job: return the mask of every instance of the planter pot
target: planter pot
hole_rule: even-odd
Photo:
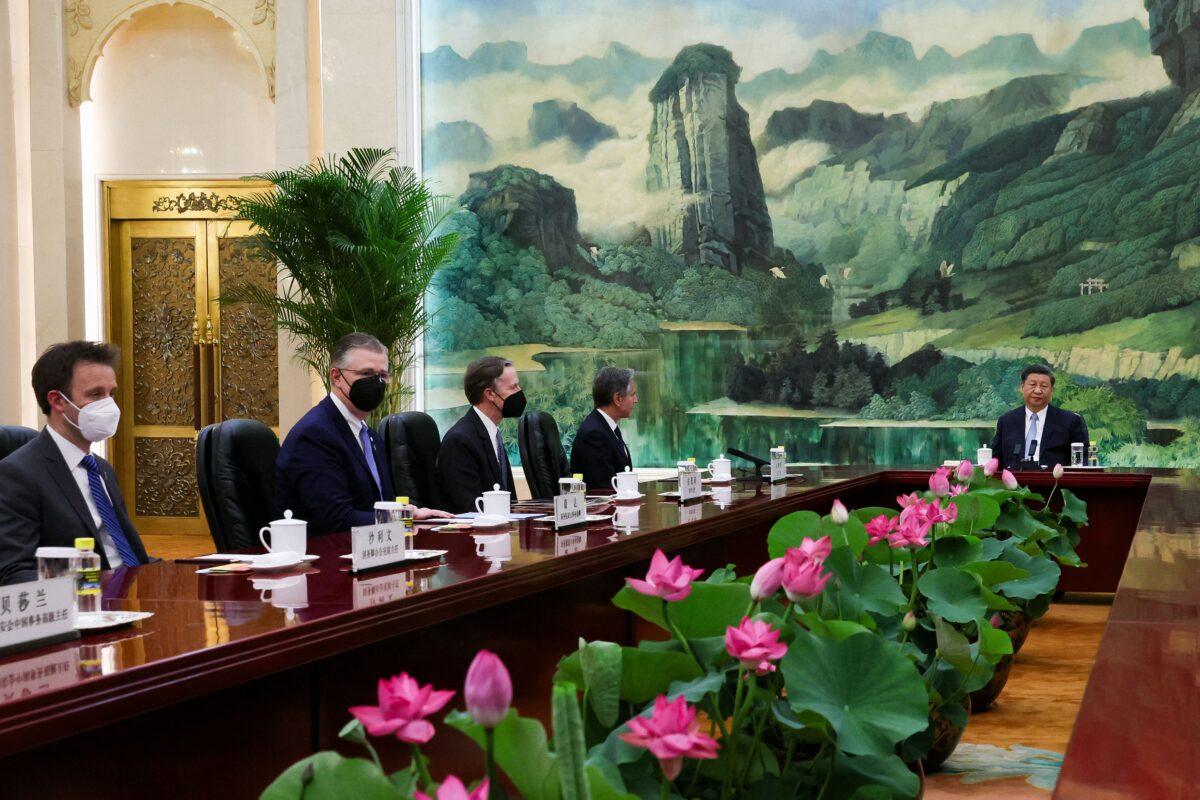
[[[997,613],[1001,623],[1000,628],[1008,634],[1013,645],[1013,656],[1019,651],[1025,642],[1033,623],[1033,619],[1023,611],[1002,611]]]
[[[972,710],[976,712],[984,711],[994,703],[1001,693],[1007,682],[1014,660],[1014,655],[1004,655],[996,666],[992,678],[986,686],[970,694]]]
[[[933,730],[932,744],[922,763],[925,773],[930,774],[936,772],[955,750],[965,730],[965,726],[957,726],[935,709],[931,709],[930,719]],[[962,705],[969,715],[972,708],[971,695],[966,695],[963,699]]]

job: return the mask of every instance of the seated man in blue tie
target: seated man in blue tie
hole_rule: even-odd
[[[513,493],[512,473],[499,426],[503,419],[520,417],[525,408],[526,401],[513,362],[494,356],[485,356],[474,361],[469,365],[464,376],[464,392],[472,408],[448,431],[442,441],[437,463],[437,475],[449,512],[460,513],[476,511],[475,499],[496,485]]]
[[[390,377],[387,350],[373,335],[353,332],[339,339],[330,355],[330,394],[303,416],[289,432],[275,461],[276,501],[280,514],[291,509],[295,518],[307,521],[309,535],[349,531],[351,527],[374,524],[374,503],[395,498],[381,438],[364,421],[384,400]]]
[[[619,422],[630,417],[638,401],[633,369],[605,366],[596,373],[592,389],[594,409],[581,423],[575,437],[571,455],[571,471],[582,476],[589,489],[612,490],[612,479],[616,473],[632,467],[632,459],[619,427]]]
[[[36,580],[37,575],[35,551],[40,546],[73,547],[76,537],[93,537],[100,545],[97,549],[104,569],[139,566],[151,562],[131,521],[114,472],[107,461],[90,453],[92,445],[115,435],[121,414],[116,402],[118,350],[108,344],[80,341],[56,344],[47,349],[32,367],[32,383],[39,407],[48,420],[41,434],[0,462],[0,585]]]
[[[1080,415],[1051,405],[1055,380],[1052,370],[1046,365],[1031,365],[1022,370],[1020,390],[1024,400],[1024,406],[1005,413],[998,421],[991,448],[994,457],[998,458],[1003,468],[1012,469],[1027,465],[1049,469],[1058,464],[1070,465],[1071,443],[1081,443],[1086,447],[1089,442],[1087,425]]]

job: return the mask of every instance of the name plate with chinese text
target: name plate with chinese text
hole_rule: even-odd
[[[79,637],[75,627],[75,578],[70,575],[47,580],[30,582],[0,588],[0,653],[25,649],[43,643],[47,644]]]
[[[389,565],[406,560],[404,524],[400,522],[384,523],[351,528],[352,544],[352,571],[357,572]]]
[[[772,450],[771,454],[770,467],[770,482],[774,483],[786,480],[786,456],[785,452]]]
[[[580,492],[570,492],[565,494],[557,495],[554,499],[554,526],[556,530],[581,524],[587,522],[586,499],[585,493]]]
[[[700,497],[703,492],[701,474],[697,471],[680,471],[678,480],[679,488],[679,500],[683,502]]]

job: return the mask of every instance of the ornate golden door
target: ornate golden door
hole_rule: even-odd
[[[122,419],[111,453],[134,524],[141,533],[208,533],[197,493],[195,439],[203,426],[230,418],[257,419],[278,431],[279,413],[277,330],[272,319],[244,303],[222,306],[218,300],[222,288],[251,282],[275,290],[275,265],[251,244],[249,223],[233,218],[233,197],[264,191],[264,186],[241,182],[200,181],[191,183],[138,181],[104,184],[108,219],[108,268],[109,340],[121,347],[122,360],[118,381]]]

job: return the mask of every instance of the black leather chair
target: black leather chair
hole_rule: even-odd
[[[569,465],[556,422],[550,413],[539,411],[530,411],[522,415],[518,422],[518,446],[524,473],[533,499],[551,498],[558,493],[558,479],[570,476]]]
[[[7,426],[0,426],[0,460],[2,460],[38,435],[38,431],[22,426]]]
[[[201,431],[197,441],[197,472],[199,492],[215,545],[219,551],[260,546],[258,531],[275,517],[274,500],[274,464],[280,448],[278,438],[268,426],[253,420],[234,419],[208,426]]]
[[[436,464],[441,442],[439,431],[433,418],[422,412],[413,411],[389,415],[381,421],[378,431],[383,439],[391,472],[393,486],[398,496],[408,496],[412,504],[432,508],[441,508],[441,498],[436,475]]]

